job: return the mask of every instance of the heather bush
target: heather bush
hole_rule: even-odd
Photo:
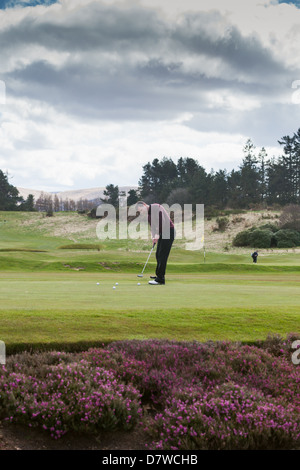
[[[0,369],[0,417],[15,422],[42,426],[58,439],[69,430],[96,433],[100,430],[131,429],[142,419],[153,449],[248,449],[299,448],[300,425],[299,421],[300,401],[300,368],[291,362],[292,342],[300,338],[298,334],[291,334],[285,339],[277,335],[269,336],[266,341],[252,345],[224,342],[209,342],[205,343],[161,341],[157,340],[116,342],[106,347],[96,348],[77,354],[60,353],[22,354],[8,358],[6,366]],[[144,412],[150,408],[152,413]]]
[[[270,343],[275,340],[269,339],[264,348],[230,343],[211,343],[207,344],[164,342],[155,341],[118,343],[111,346],[114,350],[122,351],[132,358],[137,357],[143,365],[145,374],[138,376],[139,384],[143,384],[144,393],[155,399],[156,405],[160,405],[160,411],[146,423],[146,429],[154,440],[150,446],[154,449],[227,449],[286,448],[299,446],[300,427],[299,420],[300,397],[299,392],[300,378],[299,369],[292,364],[290,355],[281,346],[289,341],[281,339],[275,355],[270,352]],[[135,384],[136,377],[134,373],[130,379]]]
[[[229,383],[209,393],[205,393],[199,398],[192,401],[173,398],[169,400],[163,412],[157,414],[148,427],[149,432],[155,439],[148,447],[163,450],[168,449],[179,450],[192,449],[203,450],[240,449],[244,450],[259,449],[285,449],[292,445],[300,445],[300,432],[299,419],[293,406],[288,405],[283,407],[270,398],[265,396],[260,392]]]
[[[33,355],[33,364],[28,363],[28,356],[25,356],[24,369],[21,362],[12,365],[10,371],[10,364],[2,368],[0,376],[0,412],[7,420],[28,424],[32,426],[39,425],[50,431],[53,437],[60,437],[69,430],[92,432],[96,432],[101,429],[112,430],[117,428],[130,429],[136,424],[141,415],[140,400],[140,393],[131,385],[127,385],[117,380],[114,371],[98,367],[92,367],[90,362],[83,360],[73,363],[68,361],[72,358],[66,354],[67,362],[65,363],[61,355],[51,354],[49,364],[43,364],[39,369],[34,369],[34,364],[40,359]]]

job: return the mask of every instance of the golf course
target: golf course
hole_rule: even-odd
[[[222,250],[215,238],[215,252],[210,239],[217,236],[211,229],[211,222],[206,223],[205,242],[208,250],[190,251],[185,249],[184,240],[175,240],[168,263],[166,286],[148,286],[149,276],[153,274],[156,266],[154,251],[141,278],[136,277],[142,270],[151,248],[151,242],[146,240],[98,240],[96,236],[96,221],[75,213],[58,213],[49,219],[40,213],[0,212],[0,339],[5,342],[8,353],[26,350],[40,350],[49,349],[78,350],[119,340],[146,339],[160,339],[193,341],[224,340],[252,343],[273,334],[285,336],[289,333],[300,333],[300,253],[295,250],[260,250],[258,264],[252,263],[249,249]],[[219,234],[225,240],[228,246],[228,234]]]
[[[263,449],[299,449],[299,352],[294,350],[300,331],[300,253],[295,249],[259,249],[258,263],[252,263],[250,249],[234,247],[231,242],[234,235],[254,222],[262,224],[269,218],[271,222],[277,214],[257,212],[244,213],[243,217],[229,216],[226,231],[217,230],[215,220],[205,221],[205,246],[199,251],[187,250],[185,239],[175,239],[168,261],[165,285],[149,285],[149,277],[155,273],[156,261],[151,239],[98,239],[96,235],[97,220],[75,212],[57,212],[50,218],[39,212],[0,212],[0,339],[6,350],[6,363],[0,367],[0,449],[111,449],[142,450]]]

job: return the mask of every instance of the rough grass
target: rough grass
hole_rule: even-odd
[[[53,217],[45,217],[43,213],[9,212],[0,212],[0,229],[1,233],[0,242],[0,249],[3,242],[6,244],[13,241],[13,245],[19,245],[30,248],[35,244],[35,248],[44,248],[45,241],[49,247],[56,248],[63,244],[78,243],[89,243],[94,244],[97,240],[96,235],[97,219],[91,219],[84,215],[80,215],[75,212],[63,212],[55,213]],[[207,251],[216,252],[246,253],[250,250],[232,247],[232,241],[236,234],[241,231],[254,225],[259,226],[271,222],[276,222],[279,214],[278,212],[264,211],[252,211],[244,213],[240,216],[232,214],[227,215],[228,225],[224,232],[216,230],[217,224],[217,218],[205,219],[205,246]],[[109,245],[115,248],[132,249],[136,247],[141,250],[144,245],[149,246],[149,243],[142,240],[138,241],[133,240],[115,241],[111,240]],[[178,246],[184,247],[186,241],[177,239]]]

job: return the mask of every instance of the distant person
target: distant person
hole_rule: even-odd
[[[253,252],[251,256],[252,256],[253,262],[253,263],[257,263],[258,253],[256,250],[255,252]]]
[[[156,269],[155,276],[151,276],[152,281],[148,281],[150,285],[165,285],[165,275],[167,262],[175,236],[175,230],[174,225],[164,207],[159,204],[151,204],[149,205],[142,201],[141,201],[136,204],[136,209],[140,212],[147,212],[148,218],[148,222],[150,226],[153,245],[157,244],[156,255],[157,264]]]

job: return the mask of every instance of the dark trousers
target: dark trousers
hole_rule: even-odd
[[[170,238],[168,239],[164,239],[161,237],[159,238],[157,246],[156,255],[157,264],[156,271],[156,280],[161,283],[165,283],[165,275],[168,257],[174,240],[175,236],[174,230],[170,229]]]

